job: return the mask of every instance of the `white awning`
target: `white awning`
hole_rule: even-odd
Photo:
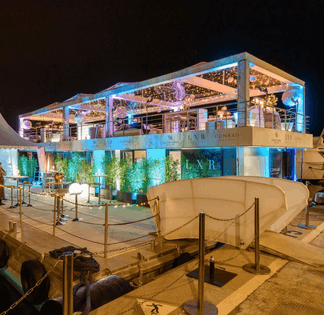
[[[0,115],[0,148],[4,148],[25,149],[38,149],[40,146],[37,144],[31,142],[19,136],[19,135],[16,131],[11,128],[1,114]]]

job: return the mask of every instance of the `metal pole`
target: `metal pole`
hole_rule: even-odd
[[[255,198],[255,266],[256,270],[259,270],[260,268],[260,257],[259,238],[259,198]]]
[[[20,199],[19,203],[19,207],[20,221],[22,221],[22,209],[21,194],[21,188],[19,188],[19,201]]]
[[[64,254],[63,275],[63,315],[72,315],[73,313],[73,253],[71,252],[65,252]]]
[[[108,203],[106,203],[105,206],[105,225],[104,242],[104,258],[107,258],[107,254],[108,238]]]
[[[253,274],[264,275],[268,274],[272,271],[266,266],[262,265],[260,265],[260,256],[259,235],[260,234],[259,227],[259,198],[255,198],[255,212],[254,216],[255,222],[255,262],[254,264],[252,263],[244,265],[243,268],[246,271]]]
[[[204,264],[205,250],[205,213],[200,211],[199,216],[199,266],[198,287],[198,309],[202,311],[204,307],[204,288],[205,268]]]
[[[53,236],[55,236],[56,219],[56,193],[54,196],[54,204],[53,219]]]
[[[205,266],[204,262],[205,256],[205,213],[200,211],[199,216],[199,265],[198,272],[199,270],[198,277],[198,299],[191,300],[187,301],[182,305],[186,313],[192,315],[208,315],[213,314],[217,315],[218,311],[217,307],[209,301],[204,301],[204,290],[205,270]]]

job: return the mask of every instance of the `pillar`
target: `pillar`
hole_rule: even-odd
[[[112,137],[114,133],[113,116],[113,97],[108,95],[105,99],[105,105],[106,117],[105,121],[106,137]]]
[[[66,106],[64,107],[63,108],[63,130],[62,141],[69,141],[69,108],[70,107]]]
[[[248,60],[245,59],[238,62],[238,83],[237,81],[238,87],[238,127],[241,127],[249,125],[248,116],[246,112],[247,107],[248,108],[250,96],[249,89],[249,64]]]

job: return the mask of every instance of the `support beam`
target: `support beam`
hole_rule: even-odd
[[[243,127],[248,125],[247,116],[247,108],[250,96],[249,89],[249,63],[247,59],[244,59],[238,62],[238,127]]]
[[[69,141],[69,107],[67,106],[63,108],[63,133],[62,140],[65,141]]]
[[[107,96],[105,99],[105,106],[106,116],[105,121],[106,137],[113,137],[114,130],[113,119],[113,102],[114,98],[111,96]]]
[[[197,86],[205,88],[211,90],[223,93],[228,93],[234,91],[235,91],[235,89],[231,87],[215,82],[199,77],[193,76],[195,77],[189,77],[183,80],[183,82],[184,82]]]
[[[148,98],[144,98],[140,96],[137,96],[129,94],[119,94],[121,95],[117,95],[113,98],[129,101],[130,101],[138,103],[146,104],[148,100]],[[166,107],[170,107],[172,108],[181,104],[181,102],[174,102],[174,103],[162,101],[160,100],[154,99],[153,101],[148,104],[157,106]]]

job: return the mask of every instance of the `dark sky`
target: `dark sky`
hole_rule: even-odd
[[[109,0],[102,1],[64,0],[31,0],[25,1],[1,0],[0,8],[0,112],[15,129],[17,115],[46,106],[56,101],[62,101],[78,93],[96,93],[120,81],[127,82],[140,81],[181,69],[202,61],[210,61],[245,51],[282,69],[306,82],[306,111],[311,117],[310,131],[316,135],[321,132],[324,121],[323,85],[324,55],[323,33],[324,27],[324,1],[297,1],[283,7],[282,1],[231,1],[227,0],[199,1]]]

